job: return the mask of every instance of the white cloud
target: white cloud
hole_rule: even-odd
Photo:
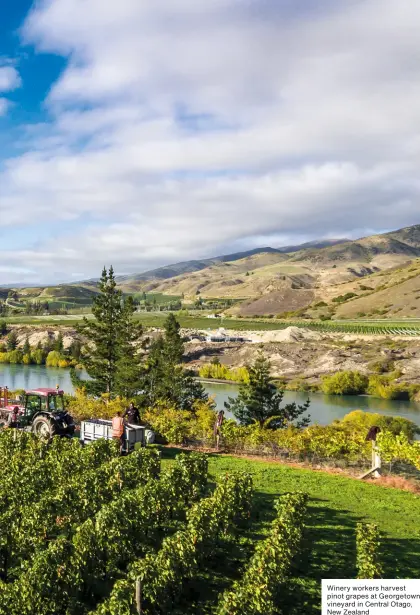
[[[7,111],[9,107],[9,103],[7,99],[0,97],[0,117],[6,114]]]
[[[13,66],[7,65],[2,66],[0,63],[0,92],[4,93],[12,91],[18,88],[21,84],[21,80],[18,72]]]
[[[99,0],[50,0],[37,3],[21,31],[26,43],[34,43],[39,51],[58,53],[68,57],[68,65],[49,93],[50,123],[29,127],[23,142],[26,154],[6,161],[0,180],[0,216],[4,227],[43,220],[89,218],[89,227],[61,240],[59,255],[56,242],[45,243],[43,251],[13,251],[16,263],[35,263],[43,274],[90,270],[110,261],[131,270],[180,259],[198,257],[238,242],[255,245],[252,237],[346,235],[353,229],[385,229],[417,222],[419,213],[420,113],[419,105],[420,7],[410,0],[344,0],[340,3],[299,1],[258,0],[171,0],[103,2]],[[205,114],[197,132],[180,119],[180,109],[186,114]]]
[[[10,101],[1,94],[8,93],[20,87],[21,85],[21,80],[18,71],[12,65],[8,64],[6,59],[0,57],[0,117],[5,116],[11,105]]]

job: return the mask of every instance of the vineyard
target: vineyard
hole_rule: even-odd
[[[365,322],[319,321],[298,321],[294,322],[284,321],[280,323],[284,328],[292,325],[305,328],[324,333],[342,333],[364,335],[386,335],[409,336],[420,336],[420,322],[410,323],[374,321],[370,322]]]
[[[380,530],[390,531],[390,519],[372,516],[370,525],[352,523],[343,534],[334,520],[343,504],[333,500],[337,481],[341,481],[337,494],[351,507],[355,481],[332,476],[324,485],[316,473],[301,473],[293,485],[294,470],[279,467],[272,475],[270,466],[225,458],[213,459],[199,453],[179,454],[163,461],[157,449],[142,449],[122,458],[113,442],[102,440],[83,447],[76,441],[55,440],[50,446],[28,434],[7,430],[0,435],[0,452],[4,470],[0,476],[0,615],[150,615],[177,614],[250,615],[279,613],[283,606],[286,613],[311,615],[319,612],[319,579],[328,574],[328,562],[335,566],[334,557],[322,555],[323,549],[344,537],[347,548],[336,550],[348,568],[339,572],[345,576],[380,576],[387,566],[386,550],[380,553]],[[396,505],[392,491],[384,489],[379,503],[388,512],[396,509],[406,533],[420,522],[416,495],[401,492]],[[407,576],[416,573],[406,557],[417,552],[419,544],[412,540],[408,552],[394,539],[392,548],[397,544],[400,571]],[[305,603],[286,608],[298,576]],[[356,500],[366,509],[366,497],[373,498],[375,487],[362,484]],[[310,561],[316,572],[302,569]]]
[[[228,330],[239,331],[269,331],[281,330],[292,326],[304,328],[326,333],[343,333],[363,335],[387,335],[420,336],[420,321],[415,319],[394,321],[390,320],[351,321],[291,320],[238,318],[217,318],[210,320],[205,315],[189,315],[177,314],[177,319],[183,329],[213,330],[222,327]],[[11,324],[52,325],[70,325],[81,320],[81,315],[70,315],[66,316],[9,316],[6,321]],[[140,312],[135,314],[135,319],[143,324],[145,328],[161,328],[167,315],[163,312]]]

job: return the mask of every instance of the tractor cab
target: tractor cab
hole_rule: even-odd
[[[64,411],[64,406],[63,391],[56,389],[36,389],[25,392],[24,401],[25,413],[32,414],[37,411],[57,412]]]
[[[22,423],[27,424],[31,423],[34,416],[43,413],[50,414],[65,413],[64,400],[64,392],[58,389],[42,388],[37,389],[26,391],[23,397],[23,404],[21,420]]]

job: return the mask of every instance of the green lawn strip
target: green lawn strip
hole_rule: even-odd
[[[345,477],[309,470],[291,468],[277,463],[254,461],[222,455],[211,455],[209,469],[211,479],[226,471],[246,471],[252,474],[256,491],[252,525],[240,535],[239,544],[226,546],[218,550],[201,576],[187,587],[188,597],[179,612],[203,614],[211,613],[217,599],[217,595],[232,583],[252,553],[255,540],[263,537],[274,515],[273,501],[283,493],[297,491],[307,492],[310,498],[308,524],[304,553],[296,564],[296,568],[289,583],[279,588],[279,604],[288,615],[314,615],[320,613],[320,582],[322,578],[355,578],[355,535],[356,523],[361,520],[376,523],[383,534],[382,553],[386,578],[420,578],[420,497],[409,492],[387,488]],[[173,457],[176,449],[163,449],[163,460]],[[187,602],[192,600],[193,607],[188,607]]]

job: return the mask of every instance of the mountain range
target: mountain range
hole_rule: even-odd
[[[285,246],[280,248],[264,247],[206,259],[202,260],[191,260],[165,266],[152,270],[137,274],[131,274],[117,277],[117,282],[136,281],[143,281],[159,279],[167,279],[184,274],[202,270],[208,267],[219,263],[234,262],[254,255],[263,254],[289,254],[301,251],[307,249],[318,249],[332,246],[349,241],[346,239],[326,239],[324,240],[317,240],[298,245]]]
[[[152,292],[180,296],[192,300],[199,294],[204,298],[216,298],[227,297],[238,301],[231,312],[248,316],[308,313],[312,317],[355,317],[366,315],[420,316],[420,277],[407,294],[400,294],[399,281],[408,277],[412,280],[416,278],[417,264],[420,266],[420,224],[395,231],[354,240],[342,239],[320,240],[304,244],[277,248],[266,247],[208,259],[183,262],[143,273],[118,278],[119,285],[126,292]],[[386,283],[395,290],[385,292]],[[316,304],[325,304],[315,309]]]
[[[264,247],[206,259],[181,262],[136,274],[117,276],[117,284],[125,293],[159,293],[164,295],[183,296],[185,301],[194,302],[198,296],[205,298],[228,298],[236,300],[230,313],[248,316],[290,314],[321,318],[352,318],[368,316],[420,316],[420,224],[382,234],[374,235],[355,240],[341,239],[323,239],[303,244],[275,248]],[[97,279],[80,283],[19,290],[28,298],[65,297],[88,303],[96,290]]]

